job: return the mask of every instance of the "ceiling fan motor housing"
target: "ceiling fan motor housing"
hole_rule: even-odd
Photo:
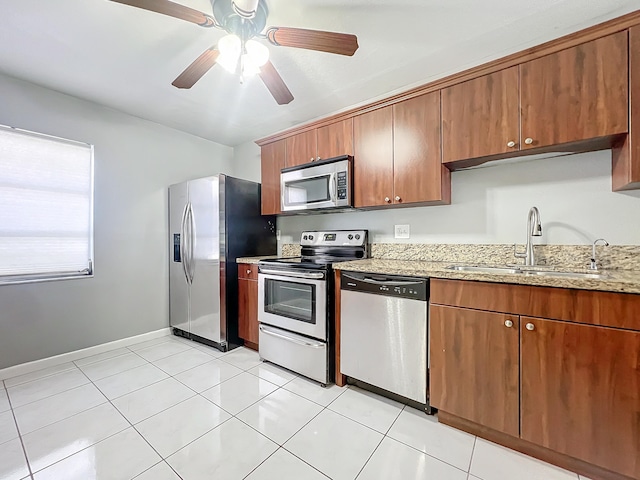
[[[213,15],[216,20],[224,30],[231,34],[234,34],[245,40],[252,38],[261,32],[265,27],[268,14],[268,9],[265,0],[259,0],[253,13],[246,10],[246,4],[252,2],[239,2],[235,6],[233,0],[211,0]]]

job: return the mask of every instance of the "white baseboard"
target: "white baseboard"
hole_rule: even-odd
[[[0,369],[0,380],[2,380],[24,374],[31,373],[35,371],[65,363],[119,348],[149,340],[166,336],[171,334],[171,329],[168,327],[162,329],[118,340],[62,354]]]

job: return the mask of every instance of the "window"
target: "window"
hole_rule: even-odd
[[[16,283],[88,276],[93,274],[93,146],[82,143],[0,126],[0,283]]]

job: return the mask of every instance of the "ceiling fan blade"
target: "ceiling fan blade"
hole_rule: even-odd
[[[357,38],[355,35],[331,32],[295,28],[285,27],[269,27],[266,32],[266,37],[273,45],[284,46],[314,50],[343,55],[352,56],[358,48]]]
[[[127,5],[162,14],[180,19],[205,27],[217,26],[216,22],[212,16],[186,6],[166,0],[110,0],[114,2]]]
[[[175,79],[172,83],[175,87],[183,89],[189,89],[206,73],[214,66],[219,55],[219,51],[214,47],[212,47],[205,51]]]
[[[284,105],[290,103],[294,98],[290,91],[277,71],[271,62],[269,61],[260,68],[259,75],[263,82],[271,93],[274,98],[279,105]]]

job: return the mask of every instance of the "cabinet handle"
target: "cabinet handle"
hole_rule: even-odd
[[[399,202],[401,201],[401,197],[400,196],[396,196],[395,199],[395,201]]]
[[[315,158],[313,157],[311,157],[310,160],[310,162],[314,162]]]
[[[526,329],[530,331],[532,331],[536,328],[535,327],[533,323],[527,323],[526,325]]]
[[[316,161],[320,161],[321,159],[321,157],[319,156],[317,156]]]
[[[524,143],[528,145],[534,144],[533,143],[533,139],[529,137],[530,138],[526,138]]]
[[[508,147],[511,148],[515,147],[516,143],[513,141],[509,141],[507,144]]]
[[[251,274],[251,270],[247,270],[246,272],[247,274]]]
[[[388,197],[384,197],[386,198],[384,199],[386,203],[390,203],[391,201],[392,200]]]
[[[511,320],[506,320],[504,323],[507,328],[511,328],[513,325],[513,321]]]

